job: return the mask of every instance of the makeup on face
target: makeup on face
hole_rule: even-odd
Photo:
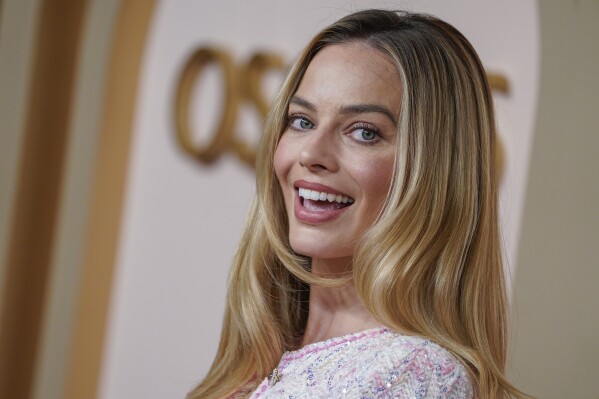
[[[275,170],[282,189],[289,218],[289,237],[292,248],[300,254],[322,259],[352,256],[356,243],[372,225],[378,216],[387,197],[394,171],[396,147],[397,123],[401,101],[401,87],[399,75],[394,65],[386,56],[362,43],[327,46],[316,55],[308,67],[289,105],[287,127],[280,140],[275,155]]]

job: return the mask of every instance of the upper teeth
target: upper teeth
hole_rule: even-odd
[[[343,195],[316,191],[303,188],[299,188],[299,196],[308,199],[316,201],[327,201],[332,202],[334,201],[340,203],[353,203],[354,201],[353,199]]]

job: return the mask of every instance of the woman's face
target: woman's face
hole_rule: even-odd
[[[275,152],[275,171],[281,186],[289,219],[289,237],[292,248],[299,254],[320,259],[333,259],[351,257],[357,242],[374,222],[382,208],[389,191],[395,163],[397,123],[401,104],[401,87],[399,75],[394,65],[382,54],[362,42],[339,45],[330,45],[321,50],[310,63],[295,95],[291,98],[288,113],[288,123]]]

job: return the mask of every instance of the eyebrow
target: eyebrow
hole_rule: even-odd
[[[377,104],[354,104],[342,106],[340,109],[340,114],[350,114],[369,113],[373,112],[376,113],[380,113],[388,117],[392,121],[394,125],[397,125],[397,121],[394,115],[387,107]],[[290,99],[290,103],[298,105],[307,109],[311,111],[316,112],[316,107],[312,103],[305,99],[298,96],[294,96]]]

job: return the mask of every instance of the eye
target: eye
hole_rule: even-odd
[[[298,131],[313,129],[315,126],[311,121],[304,116],[296,115],[295,116],[291,116],[287,119],[289,119],[289,123],[288,124],[291,129]]]
[[[376,142],[379,135],[379,131],[373,126],[355,126],[349,135],[355,140],[361,142],[368,143],[368,144]]]

